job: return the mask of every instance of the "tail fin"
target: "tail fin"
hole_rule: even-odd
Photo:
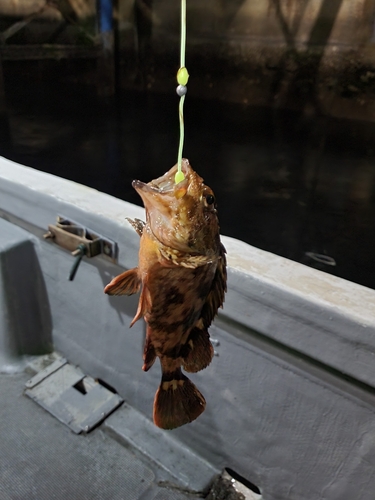
[[[214,351],[210,339],[209,333],[205,330],[196,327],[192,329],[186,344],[186,355],[183,356],[183,369],[188,372],[197,372],[205,368],[210,364],[214,354]]]
[[[194,420],[204,411],[206,403],[204,397],[193,383],[182,373],[180,367],[173,372],[165,372],[162,376],[162,380],[154,399],[154,409],[153,416],[155,425],[164,429],[173,429],[188,423]]]

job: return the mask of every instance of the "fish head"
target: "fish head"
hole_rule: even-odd
[[[183,158],[181,166],[185,179],[176,185],[175,176],[177,169],[177,164],[162,176],[148,183],[135,180],[132,184],[142,199],[146,212],[147,223],[153,234],[162,244],[180,251],[208,255],[217,251],[219,244],[219,229],[214,192],[204,184],[203,180],[193,169],[187,160]]]

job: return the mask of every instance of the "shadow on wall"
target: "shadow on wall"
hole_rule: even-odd
[[[34,245],[31,240],[26,240],[2,252],[1,259],[1,276],[4,293],[3,314],[6,319],[2,336],[10,358],[15,358],[25,355],[39,355],[48,353],[53,350],[52,333],[52,321],[49,301],[46,286]]]
[[[281,0],[270,0],[275,12],[287,45],[284,56],[274,77],[272,87],[272,95],[279,96],[282,88],[287,80],[287,90],[278,104],[288,108],[295,106],[296,100],[300,101],[300,109],[303,109],[305,104],[310,104],[316,112],[320,112],[320,108],[316,90],[316,84],[319,73],[319,67],[336,20],[344,0],[324,0],[309,35],[305,50],[297,50],[296,41],[296,36],[303,18],[304,13],[311,0],[303,0],[297,3],[298,7],[290,24],[287,20],[287,16],[283,10]]]

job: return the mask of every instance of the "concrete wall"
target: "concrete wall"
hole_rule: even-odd
[[[187,6],[188,25],[189,35],[193,37],[237,37],[264,38],[268,43],[276,40],[283,41],[305,43],[329,43],[356,44],[366,42],[371,38],[375,11],[375,2],[366,0],[263,0],[256,2],[252,0],[239,0],[218,2],[213,0],[202,2],[198,0],[190,0]],[[177,32],[179,28],[180,2],[157,0],[153,1],[154,26],[166,32],[172,29]]]
[[[294,109],[311,116],[324,114],[352,119],[373,121],[375,116],[375,0],[240,0],[212,1],[189,0],[187,7],[188,30],[187,47],[187,63],[190,72],[189,93],[207,99],[219,99],[247,105]],[[180,2],[173,0],[126,0],[113,3],[117,46],[115,55],[120,83],[127,88],[140,88],[161,92],[173,92],[179,61]],[[48,8],[14,38],[9,43],[43,43],[68,20],[69,27],[57,39],[59,43],[80,43],[82,29],[94,36],[95,1],[91,0],[84,1],[67,0],[59,3],[59,10]],[[0,4],[0,26],[6,26],[8,17],[27,16],[37,11],[45,3],[38,0],[24,0],[17,2],[6,0]],[[57,26],[46,27],[46,19]],[[79,25],[69,25],[71,19]]]
[[[264,500],[353,500],[373,500],[375,477],[373,466],[375,458],[375,367],[375,291],[345,281],[257,249],[239,241],[222,237],[228,252],[229,278],[225,306],[211,330],[212,337],[218,339],[217,354],[209,368],[193,377],[207,399],[207,409],[197,421],[172,432],[174,436],[203,456],[217,469],[230,467],[247,478],[261,489]],[[141,371],[141,361],[144,326],[140,321],[130,330],[128,326],[136,309],[137,297],[108,297],[101,292],[113,275],[136,264],[139,238],[125,221],[125,216],[143,217],[143,209],[80,185],[0,159],[0,215],[12,225],[20,226],[33,242],[45,283],[55,348],[90,375],[100,378],[116,388],[126,401],[150,418],[154,393],[159,383],[160,372],[157,365],[147,373]],[[119,260],[116,266],[99,257],[84,259],[73,283],[66,279],[74,257],[42,237],[48,224],[54,222],[57,214],[62,214],[118,242]]]
[[[375,46],[374,42],[375,0],[241,0],[221,2],[192,0],[187,5],[187,65],[190,71],[189,91],[204,98],[220,99],[256,106],[271,106],[295,109],[311,114],[325,114],[353,119],[373,120],[375,116],[375,68],[374,64]],[[120,6],[120,34],[124,85],[143,81],[147,88],[162,91],[172,90],[176,71],[179,65],[180,2],[156,0],[137,1],[136,17],[129,8],[129,1],[124,11]]]
[[[19,17],[29,16],[41,10],[46,4],[46,0],[2,0],[0,4],[0,16],[4,16],[16,18]],[[52,19],[58,19],[59,17],[56,9],[53,8],[54,5],[63,10],[69,10],[75,13],[76,16],[81,19],[86,17],[95,15],[95,0],[60,0],[54,4],[51,1],[51,8],[49,8],[43,13],[44,17]]]

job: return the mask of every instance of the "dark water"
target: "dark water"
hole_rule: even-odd
[[[374,219],[375,213],[375,125],[270,109],[254,108],[214,101],[200,101],[189,95],[185,107],[186,138],[184,154],[207,183],[214,189],[218,202],[222,233],[245,241],[252,245],[375,289],[374,257],[375,253]],[[0,153],[20,163],[82,183],[139,205],[141,201],[131,187],[131,181],[135,178],[148,181],[162,174],[175,163],[178,143],[177,98],[172,91],[169,95],[154,95],[139,92],[123,93],[111,102],[100,101],[94,94],[73,85],[27,81],[5,77],[6,95],[11,140],[0,143]],[[327,263],[317,262],[310,254],[321,254],[330,258]]]

